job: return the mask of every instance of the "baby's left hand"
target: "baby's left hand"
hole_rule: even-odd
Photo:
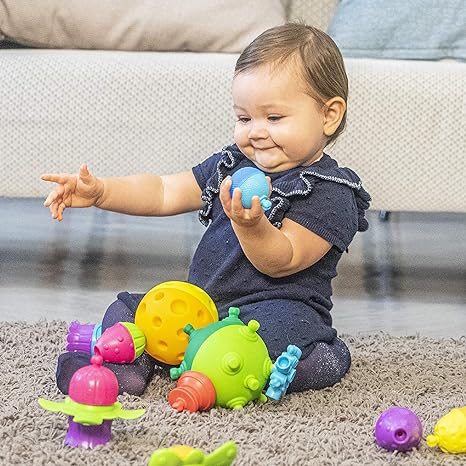
[[[220,185],[220,190],[219,197],[226,215],[235,223],[243,227],[252,227],[259,223],[264,215],[258,196],[254,196],[251,201],[251,208],[249,209],[243,207],[241,199],[241,192],[240,188],[235,188],[232,196],[230,196],[230,190],[232,182],[231,176],[227,176]]]

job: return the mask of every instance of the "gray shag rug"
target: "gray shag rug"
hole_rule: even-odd
[[[285,466],[290,465],[450,465],[466,464],[466,455],[450,455],[427,447],[424,438],[418,449],[406,454],[388,452],[377,447],[373,438],[373,428],[378,415],[391,406],[405,406],[417,413],[424,427],[424,437],[431,433],[436,421],[452,408],[466,405],[466,339],[435,339],[420,337],[392,337],[384,334],[343,337],[352,351],[353,364],[350,372],[339,385],[319,391],[287,395],[282,402],[271,402],[261,405],[249,405],[242,411],[215,409],[202,413],[177,413],[169,405],[165,397],[175,383],[157,375],[142,398],[124,395],[118,399],[128,408],[146,408],[146,413],[142,418],[132,421],[115,420],[112,427],[113,439],[105,445],[89,450],[65,446],[63,442],[67,428],[66,415],[41,410],[36,401],[40,397],[58,401],[64,398],[56,388],[54,377],[56,357],[63,351],[68,323],[61,321],[41,321],[37,322],[2,322],[0,328],[0,465],[147,465],[151,453],[156,449],[182,444],[198,447],[209,453],[230,438],[238,444],[238,456],[235,465]]]

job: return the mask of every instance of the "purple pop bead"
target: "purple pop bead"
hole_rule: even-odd
[[[414,412],[404,407],[391,407],[382,413],[377,420],[375,425],[374,432],[376,443],[381,447],[390,451],[398,450],[396,451],[406,452],[418,446],[422,437],[422,426],[420,420]]]
[[[67,339],[67,344],[66,349],[70,352],[84,352],[90,354],[94,354],[94,346],[98,338],[101,336],[102,328],[101,324],[82,324],[77,321],[74,321],[69,324]]]

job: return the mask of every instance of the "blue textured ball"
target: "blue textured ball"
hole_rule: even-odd
[[[242,204],[244,208],[251,208],[252,204],[252,199],[255,195],[259,197],[263,210],[267,210],[271,207],[271,203],[268,197],[269,189],[269,185],[264,173],[258,169],[253,167],[246,167],[238,170],[232,176],[232,183],[230,193],[232,195],[235,188],[240,188],[242,193]]]

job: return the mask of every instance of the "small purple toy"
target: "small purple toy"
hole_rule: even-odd
[[[102,334],[102,324],[82,324],[77,321],[74,321],[69,324],[67,339],[67,345],[66,350],[70,352],[76,352],[74,351],[89,353],[91,356],[94,352],[94,346],[96,342]]]
[[[268,183],[264,173],[258,169],[253,167],[244,167],[232,174],[232,184],[230,190],[230,194],[232,195],[235,188],[240,188],[242,196],[242,205],[246,208],[251,208],[252,204],[252,199],[255,195],[259,197],[262,209],[265,211],[271,208],[272,202],[268,199],[269,189],[269,183]]]
[[[421,422],[415,413],[407,408],[401,407],[391,407],[382,413],[377,420],[374,429],[374,434],[377,444],[381,447],[390,451],[396,450],[402,452],[406,452],[418,446],[422,437],[423,432]]]

